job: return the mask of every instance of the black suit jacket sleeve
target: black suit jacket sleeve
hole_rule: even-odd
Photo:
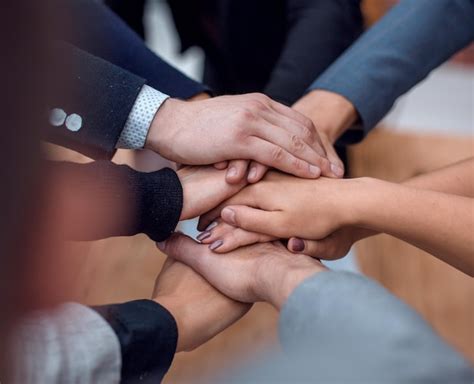
[[[357,38],[362,31],[362,17],[360,9],[360,0],[286,0],[287,27],[286,40],[280,56],[273,70],[264,92],[273,98],[288,105],[294,103],[306,90],[311,83]]]
[[[163,60],[148,48],[143,40],[133,31],[112,11],[98,0],[75,0],[62,3],[65,18],[70,22],[69,26],[63,30],[59,38],[65,40],[78,47],[117,66],[129,71],[145,79],[148,85],[172,97],[186,99],[203,92],[210,92],[209,88],[202,84],[191,79]],[[127,0],[120,3],[133,2],[136,0]]]
[[[67,129],[65,125],[58,127],[46,123],[45,139],[53,143],[67,147],[82,153],[89,157],[105,159],[111,158],[115,152],[115,147],[132,108],[145,80],[125,70],[66,43],[58,42],[54,47],[54,54],[57,61],[50,67],[58,73],[49,74],[49,78],[56,79],[56,87],[49,98],[49,110],[56,108],[62,109],[67,115],[78,114],[82,120],[82,127],[77,131],[73,132]]]

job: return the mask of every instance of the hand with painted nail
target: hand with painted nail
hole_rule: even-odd
[[[218,170],[211,166],[186,166],[178,170],[177,174],[181,183],[183,191],[183,205],[180,220],[187,220],[198,216],[208,211],[227,199],[239,192],[246,184],[246,179],[237,184],[230,184],[226,182],[224,170]]]
[[[337,177],[332,170],[329,160],[311,121],[299,113],[260,94],[246,94],[248,95],[226,96],[190,102],[168,99],[159,109],[152,123],[145,146],[166,158],[178,163],[193,165],[215,164],[223,161],[240,160],[253,161],[304,178],[318,178],[321,174],[330,177]],[[234,165],[230,167],[228,181],[238,182],[243,179],[249,165],[240,162],[238,166]],[[259,165],[260,172],[264,172]]]
[[[268,173],[263,180],[256,184],[250,185],[211,211],[201,217],[198,228],[203,231],[211,222],[220,217],[226,223],[250,232],[285,239],[296,237],[307,239],[323,239],[342,227],[352,225],[353,197],[358,194],[362,196],[365,190],[362,186],[365,182],[361,179],[339,179],[321,178],[317,180],[305,180],[273,171]],[[211,237],[216,242],[218,237]]]
[[[223,256],[212,252],[206,245],[200,244],[188,237],[181,234],[173,234],[168,240],[160,244],[160,249],[166,254],[172,258],[188,265],[205,278],[208,282],[225,295],[237,301],[250,303],[264,301],[272,304],[279,310],[293,290],[305,279],[326,269],[320,262],[305,255],[295,255],[291,253],[279,242],[259,244],[240,248]]]
[[[353,244],[362,239],[375,235],[375,232],[367,229],[355,227],[346,227],[338,230],[323,239],[317,240],[307,240],[295,237],[291,237],[287,243],[287,249],[294,253],[301,253],[318,259],[327,260],[334,260],[342,258],[347,255]],[[261,243],[278,240],[277,238],[263,234],[244,230],[217,219],[210,224],[197,238],[203,244],[207,244],[211,250],[217,253],[227,253],[243,246],[251,245],[257,243]]]
[[[225,296],[213,287],[200,275],[184,264],[169,258],[165,263],[156,281],[153,295],[153,299],[168,310],[176,321],[178,329],[178,340],[177,351],[189,351],[204,343],[231,325],[247,313],[251,306],[231,299]]]

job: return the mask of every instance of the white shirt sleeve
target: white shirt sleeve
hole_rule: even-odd
[[[144,147],[151,124],[158,110],[164,102],[169,96],[154,89],[154,88],[144,85],[141,90],[129,115],[123,130],[116,145],[116,148],[131,149],[141,149]]]

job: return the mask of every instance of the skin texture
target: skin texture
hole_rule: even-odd
[[[155,117],[149,132],[145,146],[166,158],[181,164],[197,165],[218,163],[231,160],[250,160],[305,178],[316,178],[323,174],[331,177],[335,177],[320,138],[311,121],[299,113],[260,94],[247,94],[249,95],[225,96],[189,102],[169,99],[162,105]]]
[[[225,170],[218,170],[211,166],[186,166],[177,171],[183,190],[183,208],[181,214],[180,220],[187,220],[198,216],[206,212],[238,192],[247,184],[245,178],[237,184],[230,184],[226,182],[226,174]]]
[[[166,241],[159,244],[160,249],[170,257],[188,265],[201,275],[219,291],[237,301],[251,303],[259,301],[265,301],[280,309],[291,293],[302,281],[316,273],[322,272],[326,269],[320,262],[305,255],[295,255],[291,253],[279,242],[259,244],[240,248],[223,256],[214,253],[205,246],[182,234],[174,234]]]
[[[241,229],[280,238],[290,238],[289,247],[294,248],[296,237],[307,239],[320,239],[319,242],[305,243],[305,248],[298,247],[298,252],[310,252],[313,256],[323,252],[324,248],[331,250],[334,257],[346,252],[355,240],[377,233],[384,232],[411,243],[470,275],[474,274],[474,240],[472,234],[474,230],[474,208],[472,176],[474,163],[471,159],[447,168],[411,180],[402,185],[366,178],[347,180],[334,180],[322,178],[316,181],[294,180],[290,176],[269,174],[260,185],[246,188],[223,204],[203,217],[200,223],[204,226],[220,214],[223,221]],[[220,239],[210,236],[203,240],[212,244],[219,240],[224,243],[217,249],[222,249],[227,240],[232,241],[229,227],[222,229],[218,226],[210,230],[226,232]],[[242,239],[245,235],[240,233],[239,246],[245,243]],[[464,180],[456,184],[458,177]],[[233,248],[227,244],[227,249]]]
[[[187,266],[172,259],[167,259],[156,281],[153,296],[154,300],[169,310],[177,322],[178,330],[178,339],[177,352],[192,350],[206,342],[244,316],[251,307],[251,304],[246,304],[229,299],[214,288],[202,277]]]

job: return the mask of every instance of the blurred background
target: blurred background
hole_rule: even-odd
[[[431,74],[425,81],[399,100],[394,109],[379,126],[364,142],[349,149],[350,176],[370,176],[393,181],[398,181],[461,159],[474,155],[474,47],[471,46]],[[447,341],[474,362],[474,284],[471,278],[417,249],[388,236],[382,235],[358,243],[351,252],[350,256],[340,262],[330,263],[330,267],[351,270],[366,274],[376,279],[422,314]],[[73,299],[88,304],[101,304],[149,297],[157,274],[164,260],[152,241],[142,235],[131,238],[117,238],[94,242],[68,244],[74,257],[68,261],[75,271]],[[276,327],[277,313],[267,304],[257,304],[241,321],[195,351],[177,355],[164,383],[206,382],[218,372],[234,367],[235,362],[255,360],[261,352],[268,348],[277,346]],[[204,54],[194,46],[181,55],[180,45],[169,8],[165,0],[147,0],[145,6],[144,19],[146,40],[149,46],[163,58],[197,81],[202,79]],[[370,25],[383,15],[396,1],[380,0],[364,0],[363,8],[366,25]],[[136,162],[140,168],[163,166],[163,162],[148,154],[142,154]],[[182,228],[189,233],[194,233],[194,223],[183,223]],[[118,162],[130,161],[121,152],[114,160]],[[74,160],[85,161],[80,156],[68,154]]]

